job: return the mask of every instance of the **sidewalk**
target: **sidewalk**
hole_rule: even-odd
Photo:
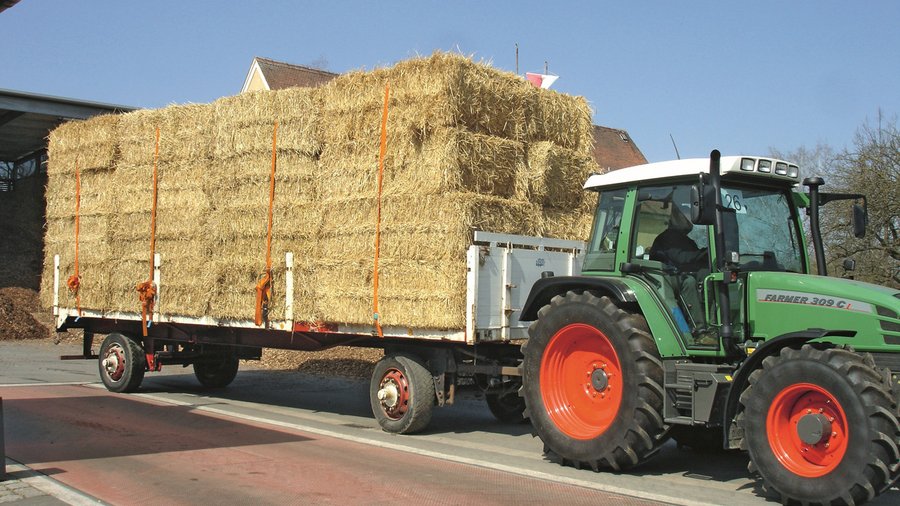
[[[94,505],[102,503],[62,484],[51,478],[36,472],[26,466],[6,457],[6,480],[0,483],[0,504],[14,504],[18,506],[48,506],[71,505]]]

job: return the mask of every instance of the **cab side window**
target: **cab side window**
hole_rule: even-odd
[[[582,270],[614,270],[615,262],[615,256],[626,194],[626,189],[601,192],[592,229],[591,237]]]

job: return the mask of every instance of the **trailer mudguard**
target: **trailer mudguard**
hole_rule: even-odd
[[[740,395],[746,387],[751,373],[760,367],[764,359],[777,353],[785,347],[798,347],[812,340],[832,336],[853,338],[857,331],[849,330],[806,329],[808,330],[780,335],[765,342],[746,358],[735,372],[726,403],[723,420],[724,434],[726,448],[739,448],[732,445],[731,433],[733,429],[738,407]],[[736,443],[742,435],[734,439]]]
[[[633,290],[623,281],[612,278],[602,278],[583,276],[552,276],[542,278],[535,282],[519,317],[519,321],[533,321],[537,319],[537,312],[545,305],[549,304],[553,297],[564,294],[571,290],[582,291],[595,291],[612,297],[622,303],[634,303],[638,301]]]

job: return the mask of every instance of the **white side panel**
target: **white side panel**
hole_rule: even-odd
[[[476,233],[475,240],[489,244],[479,246],[477,295],[475,300],[476,316],[475,324],[478,340],[489,341],[526,338],[529,322],[520,322],[518,318],[534,283],[540,278],[543,272],[550,271],[559,276],[576,274],[580,272],[584,246],[582,242],[517,236],[505,236],[498,234]]]

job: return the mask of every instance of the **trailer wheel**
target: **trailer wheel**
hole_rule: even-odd
[[[422,430],[430,423],[435,399],[435,390],[432,375],[419,358],[408,355],[391,355],[383,358],[375,366],[370,386],[370,401],[375,418],[384,431],[393,433],[404,434],[414,433]]]
[[[239,360],[235,354],[227,352],[199,358],[193,365],[195,376],[202,385],[207,388],[223,388],[229,385],[236,377],[239,367]]]
[[[516,392],[501,394],[486,394],[485,397],[488,408],[495,418],[501,422],[506,423],[525,423],[527,420],[524,415],[525,407],[524,399]]]
[[[529,329],[530,339],[523,347],[524,360],[523,395],[527,407],[525,415],[530,418],[536,435],[543,441],[548,459],[564,465],[620,470],[635,466],[653,455],[666,438],[666,427],[661,416],[663,404],[663,366],[646,322],[642,316],[619,309],[608,297],[597,297],[589,293],[568,292],[565,296],[557,296],[538,312],[538,319]]]
[[[111,333],[104,340],[99,351],[99,373],[102,381],[108,390],[119,393],[133,392],[139,388],[145,373],[145,358],[142,346],[134,338],[118,333]]]
[[[761,477],[765,486],[780,494],[784,503],[799,502],[805,504],[859,504],[871,499],[891,486],[900,476],[900,427],[897,404],[890,393],[890,386],[876,369],[870,355],[862,356],[847,348],[818,349],[808,344],[798,350],[786,348],[778,355],[766,358],[761,368],[750,374],[748,387],[739,398],[745,410],[739,419],[751,459],[750,470]]]

